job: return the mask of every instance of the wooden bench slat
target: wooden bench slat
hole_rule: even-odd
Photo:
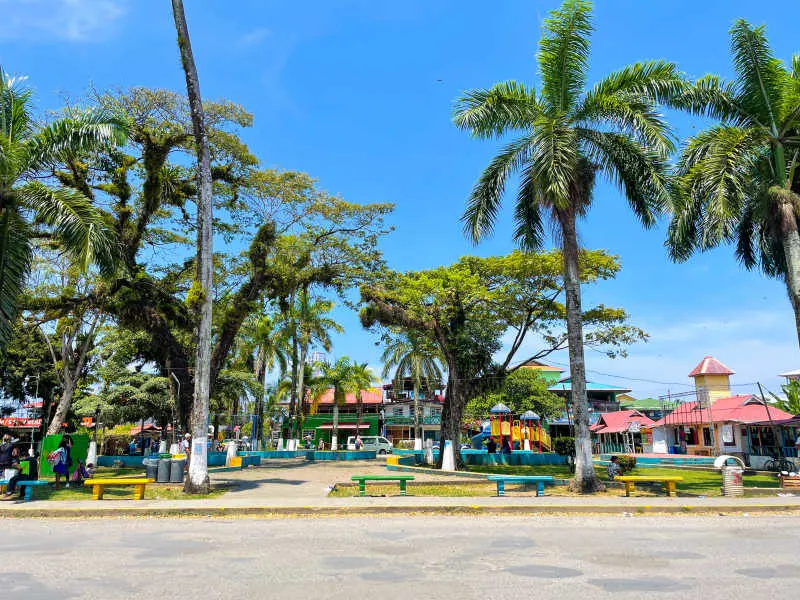
[[[104,479],[101,478],[97,479],[86,479],[85,483],[89,485],[95,484],[110,485],[133,485],[155,483],[155,479],[139,478],[106,478]]]
[[[626,481],[641,482],[650,481],[656,482],[673,481],[683,481],[683,477],[677,476],[655,476],[651,477],[647,476],[623,476],[625,475],[615,477],[615,480]]]
[[[105,486],[131,485],[135,486],[133,496],[133,500],[143,500],[146,485],[150,483],[155,483],[155,479],[141,478],[108,478],[106,479],[86,479],[85,484],[92,487],[93,500],[102,500]]]
[[[677,476],[623,476],[616,476],[613,480],[623,482],[625,485],[626,498],[635,490],[635,483],[640,482],[664,483],[664,485],[667,496],[672,496],[676,495],[676,483],[684,480],[683,477]]]
[[[352,476],[350,480],[357,481],[361,480],[370,481],[392,481],[405,480],[407,481],[415,479],[413,475],[400,475],[394,476],[372,475],[367,475],[363,476]]]

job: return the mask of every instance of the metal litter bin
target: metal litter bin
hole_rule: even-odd
[[[147,458],[143,460],[143,464],[146,470],[146,477],[149,479],[158,480],[158,473],[159,459]]]
[[[726,465],[722,467],[723,483],[723,487],[722,492],[725,497],[740,497],[744,495],[742,478],[743,470],[739,465]]]
[[[161,458],[158,460],[157,475],[156,481],[159,483],[166,483],[170,481],[171,458]]]
[[[182,458],[172,458],[171,463],[170,477],[169,479],[170,483],[182,483],[183,481],[185,464],[186,464],[186,457]]]

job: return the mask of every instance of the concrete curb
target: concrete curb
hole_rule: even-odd
[[[54,518],[75,519],[136,517],[159,518],[232,518],[241,517],[264,518],[353,517],[382,515],[387,516],[536,516],[559,515],[616,515],[633,516],[656,515],[704,515],[715,514],[723,516],[749,514],[800,513],[800,504],[754,504],[737,506],[725,505],[681,505],[640,505],[636,506],[606,505],[514,505],[492,506],[470,505],[435,506],[427,505],[395,506],[321,506],[287,507],[275,506],[159,508],[155,507],[137,508],[43,509],[7,509],[0,511],[0,518]]]

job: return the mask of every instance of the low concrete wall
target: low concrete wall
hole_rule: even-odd
[[[305,451],[305,458],[307,461],[324,460],[342,460],[346,461],[353,460],[361,460],[376,459],[376,451],[312,451]]]
[[[133,456],[123,455],[116,456],[114,455],[102,455],[98,457],[98,466],[109,467],[113,467],[115,462],[120,461],[123,467],[143,467],[143,458],[158,458],[158,455],[154,454],[149,457],[145,457],[138,455]],[[208,454],[208,467],[225,466],[226,454],[223,452],[212,452]]]
[[[515,451],[509,454],[498,453],[494,454],[489,454],[484,450],[461,450],[462,458],[467,465],[511,465],[515,466],[526,465],[562,465],[566,464],[566,457],[553,453],[542,453],[526,451]]]

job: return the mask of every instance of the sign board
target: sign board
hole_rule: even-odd
[[[627,429],[629,433],[640,433],[641,429],[641,423],[640,423],[636,421],[632,421],[628,423],[628,425]]]
[[[8,418],[0,418],[0,426],[11,428],[40,428],[42,422],[40,418],[38,419],[24,418],[10,417]]]
[[[94,425],[94,421],[93,417],[83,417],[81,421],[81,425],[84,427],[91,427]]]

